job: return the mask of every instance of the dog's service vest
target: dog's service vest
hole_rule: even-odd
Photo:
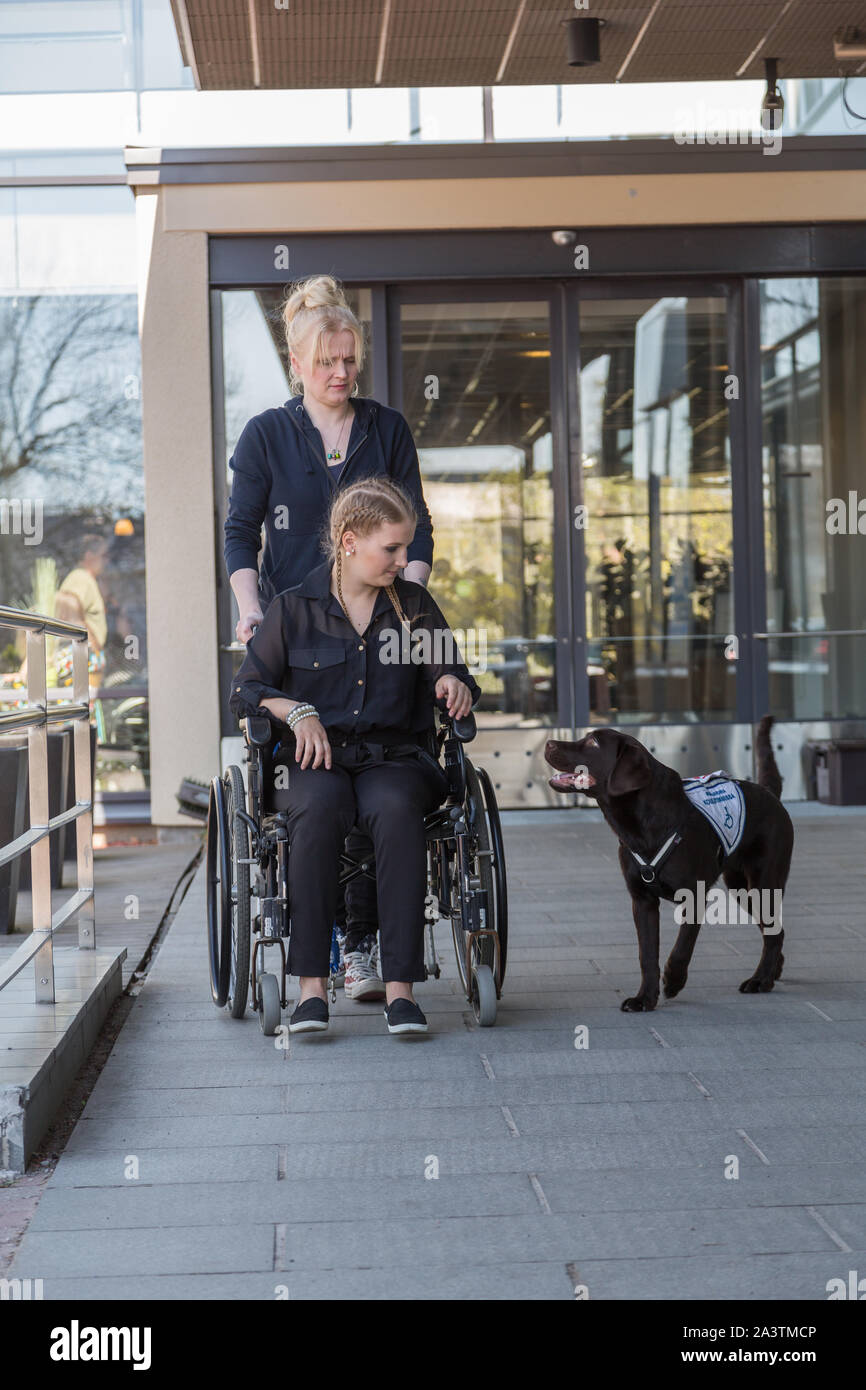
[[[723,769],[698,777],[683,779],[683,788],[693,805],[709,820],[719,837],[726,856],[734,852],[741,840],[745,826],[745,803],[741,787]]]

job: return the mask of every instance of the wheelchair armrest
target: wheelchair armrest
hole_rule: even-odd
[[[463,718],[452,721],[453,732],[456,738],[462,742],[466,742],[471,741],[475,736],[477,731],[474,714],[475,713],[471,712]]]
[[[245,716],[240,722],[248,743],[262,747],[269,747],[274,739],[274,731],[270,720],[264,716]]]
[[[450,731],[460,742],[468,742],[475,738],[477,730],[473,711],[460,719],[453,719],[447,713],[447,702],[444,697],[440,697],[434,702],[440,713],[440,719],[446,727],[450,725]]]

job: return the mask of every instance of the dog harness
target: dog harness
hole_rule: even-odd
[[[745,828],[745,803],[742,790],[726,771],[720,769],[702,776],[683,780],[683,788],[692,803],[713,826],[720,840],[725,856],[732,854],[739,844]]]
[[[666,841],[652,861],[645,861],[639,853],[629,848],[629,851],[640,867],[641,878],[645,883],[650,884],[654,882],[666,860],[680,842],[682,837],[679,832],[674,832]]]
[[[745,804],[742,790],[726,771],[718,770],[695,778],[683,779],[683,789],[691,802],[711,823],[720,840],[719,864],[738,847],[745,827]],[[628,850],[639,866],[642,881],[650,885],[656,880],[664,863],[683,838],[676,830],[665,842],[652,861],[646,861],[636,850]]]

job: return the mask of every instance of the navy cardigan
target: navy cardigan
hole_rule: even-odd
[[[432,567],[432,522],[424,499],[417,453],[408,424],[400,412],[365,397],[351,398],[354,414],[339,482],[329,472],[321,437],[298,396],[251,418],[242,430],[229,464],[234,474],[225,531],[225,562],[229,577],[240,568],[257,569],[263,522],[266,530],[266,544],[258,583],[263,610],[277,593],[298,584],[324,560],[323,530],[334,491],[370,475],[387,474],[403,485],[412,496],[419,520],[408,551],[408,561],[421,560]]]

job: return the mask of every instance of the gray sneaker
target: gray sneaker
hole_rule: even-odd
[[[344,984],[344,991],[347,998],[358,1000],[382,1000],[385,996],[384,985],[371,961],[372,951],[357,950],[348,952],[345,957],[346,969]]]

